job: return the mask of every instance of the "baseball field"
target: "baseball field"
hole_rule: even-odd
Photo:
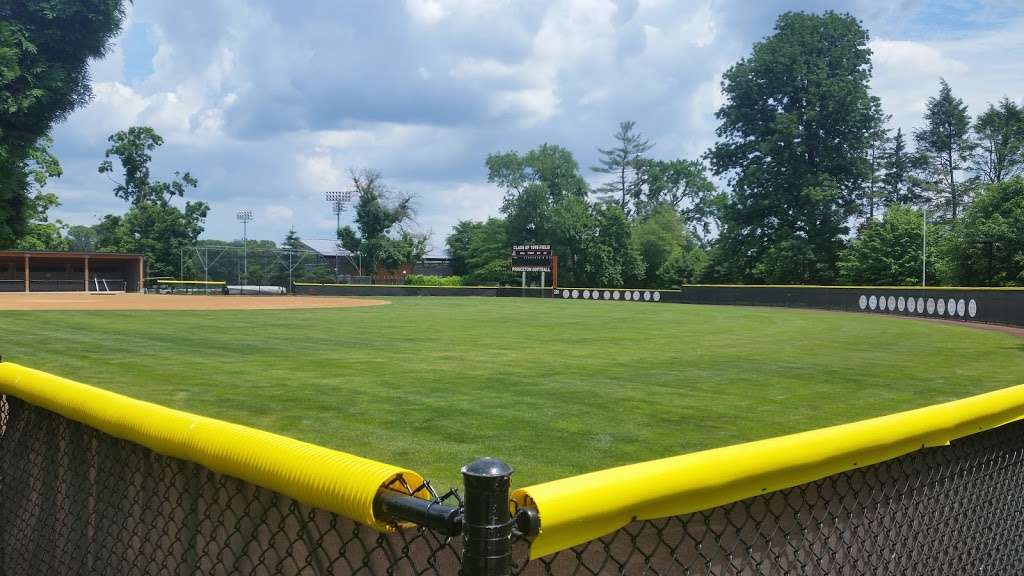
[[[515,465],[518,485],[602,468],[870,417],[1018,384],[1024,367],[1024,341],[1011,334],[943,323],[878,316],[800,310],[501,298],[393,298],[389,304],[358,299],[326,305],[329,299],[240,297],[194,298],[170,307],[170,296],[150,295],[130,310],[116,310],[119,296],[100,296],[99,309],[66,310],[16,304],[1,312],[0,351],[4,359],[161,404],[253,426],[415,469],[444,486],[456,483],[459,466],[483,455],[497,455]],[[291,301],[319,306],[311,309],[260,309]]]

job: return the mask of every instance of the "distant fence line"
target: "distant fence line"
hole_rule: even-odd
[[[916,287],[885,287],[859,286],[828,287],[814,286],[687,285],[681,288],[679,302],[697,304],[785,307],[868,313],[1001,324],[1024,327],[1024,289],[1010,288]]]
[[[913,287],[871,287],[700,285],[686,285],[679,290],[567,287],[554,288],[476,287],[438,287],[426,286],[295,283],[295,294],[347,296],[473,296],[496,297],[534,297],[589,301],[787,307],[896,315],[915,317],[1024,326],[1024,289],[1009,288]]]

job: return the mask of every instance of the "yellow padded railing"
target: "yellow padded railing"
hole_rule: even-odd
[[[390,527],[375,516],[373,506],[377,493],[400,474],[414,487],[422,482],[422,477],[409,470],[247,427],[168,408],[138,400],[8,362],[0,362],[0,393],[7,394],[118,438],[142,445],[160,454],[197,463],[211,470],[284,494],[309,505],[330,511],[381,530],[386,530]]]
[[[949,441],[1024,418],[1024,384],[956,401],[852,423],[594,472],[518,489],[512,497],[516,506],[536,507],[542,529],[531,545],[530,556],[536,558],[584,543],[613,532],[635,520],[648,520],[697,512],[766,493],[804,484],[824,477],[892,459],[922,448],[947,445]]]

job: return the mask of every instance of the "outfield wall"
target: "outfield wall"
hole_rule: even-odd
[[[329,284],[296,283],[294,287],[294,293],[298,295],[339,296],[365,296],[384,297],[407,296],[465,296],[488,297],[551,297],[551,290],[540,288],[518,288],[504,287],[470,286],[447,287],[437,286],[383,285]]]
[[[1024,326],[1024,290],[1007,288],[836,287],[805,286],[684,285],[680,292],[680,302],[692,304],[704,304],[787,307],[870,313]]]
[[[294,293],[298,295],[339,296],[363,296],[384,297],[407,296],[460,296],[554,298],[577,300],[631,301],[653,303],[677,303],[681,301],[681,295],[677,290],[624,289],[602,288],[547,288],[483,287],[477,286],[455,287],[410,286],[402,285],[365,285],[296,283]]]

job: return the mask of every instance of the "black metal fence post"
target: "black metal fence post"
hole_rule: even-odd
[[[512,535],[513,523],[509,507],[510,479],[513,469],[503,461],[492,458],[481,458],[462,468],[464,487],[464,518],[462,576],[509,576],[512,568]]]

